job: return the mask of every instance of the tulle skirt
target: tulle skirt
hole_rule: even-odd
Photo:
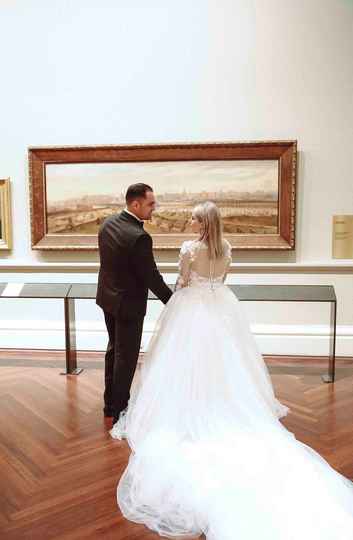
[[[118,505],[126,518],[145,525],[162,536],[172,538],[197,538],[203,533],[210,540],[353,540],[353,483],[335,470],[313,449],[297,440],[294,434],[286,429],[279,420],[289,412],[288,407],[278,401],[274,394],[270,376],[238,299],[224,284],[217,284],[213,290],[202,284],[182,288],[173,295],[159,317],[156,330],[145,355],[140,384],[136,384],[129,403],[126,419],[127,440],[132,451],[128,464],[118,484],[117,495]]]

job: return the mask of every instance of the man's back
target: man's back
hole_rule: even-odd
[[[121,300],[122,296],[126,296],[129,292],[144,296],[147,293],[144,291],[145,287],[141,289],[131,268],[133,248],[138,238],[146,233],[143,228],[135,218],[123,211],[119,214],[115,214],[104,221],[98,233],[98,241],[100,260],[100,267],[98,279],[98,287],[96,300],[98,305],[108,312],[115,313]]]
[[[166,286],[155,265],[152,249],[152,240],[150,236],[143,228],[143,223],[124,210],[120,214],[116,214],[106,219],[99,230],[98,240],[100,259],[100,268],[96,301],[104,310],[117,315],[119,310],[128,317],[145,315],[149,287],[156,295],[166,302],[171,294],[170,289]],[[124,305],[121,309],[122,302]]]

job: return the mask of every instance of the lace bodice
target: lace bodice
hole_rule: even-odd
[[[224,252],[223,256],[216,260],[210,260],[208,253],[208,248],[206,244],[198,240],[194,240],[186,241],[182,244],[179,255],[179,273],[175,288],[177,290],[186,286],[206,286],[212,289],[224,283],[230,265],[232,261],[231,246],[229,242],[224,239]]]

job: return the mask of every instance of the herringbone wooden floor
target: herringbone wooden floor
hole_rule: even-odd
[[[87,369],[79,376],[61,376],[59,367],[2,366],[0,384],[0,538],[8,540],[48,540],[52,539],[69,540],[83,539],[148,540],[160,538],[141,525],[131,523],[123,519],[116,504],[116,484],[128,460],[129,451],[125,441],[112,440],[109,436],[110,422],[102,417],[103,369]],[[319,364],[309,366],[310,359],[301,359],[300,363],[287,361],[285,367],[270,359],[268,363],[277,397],[292,410],[281,422],[300,440],[313,447],[334,467],[349,478],[353,478],[353,364],[348,362],[337,368],[337,380],[333,385],[323,383],[319,375],[326,369]]]

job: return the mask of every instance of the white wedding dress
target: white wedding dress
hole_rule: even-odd
[[[214,264],[210,264],[207,247],[199,241],[187,241],[181,248],[179,263],[180,272],[175,292],[163,310],[145,356],[140,383],[132,394],[125,417],[127,439],[132,452],[117,488],[118,504],[125,518],[145,525],[162,536],[174,538],[193,538],[205,534],[207,540],[353,540],[353,483],[335,470],[312,448],[299,441],[278,421],[290,410],[275,398],[270,376],[237,298],[224,283],[231,258],[231,248],[226,240],[225,256]]]

